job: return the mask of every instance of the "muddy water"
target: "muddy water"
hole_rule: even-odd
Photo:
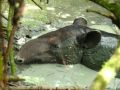
[[[38,85],[42,85],[45,86],[43,85],[54,86],[60,87],[67,86],[73,86],[88,87],[92,81],[95,77],[96,76],[96,72],[87,68],[84,66],[79,64],[75,65],[70,65],[66,66],[57,64],[38,64],[34,65],[34,64],[28,67],[24,68],[20,73],[19,71],[19,75],[25,77],[23,78],[27,78],[28,79],[24,82],[27,82]]]

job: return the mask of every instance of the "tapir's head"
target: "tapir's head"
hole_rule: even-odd
[[[55,62],[55,56],[53,56],[51,51],[50,50],[50,46],[46,39],[47,38],[40,39],[39,38],[29,41],[21,47],[18,53],[15,58],[15,62],[18,64],[23,64],[38,63],[44,63],[51,62]]]

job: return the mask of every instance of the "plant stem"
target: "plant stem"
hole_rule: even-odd
[[[9,10],[8,22],[7,29],[7,38],[9,41],[11,30],[12,32],[12,28],[13,26],[12,25],[12,21],[14,13],[14,9],[15,7],[14,6],[10,5]],[[11,73],[13,75],[15,75],[16,71],[16,67],[14,61],[14,52],[13,47],[11,47],[9,57],[10,55],[10,59]]]

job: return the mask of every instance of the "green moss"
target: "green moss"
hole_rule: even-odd
[[[3,59],[1,51],[0,53],[0,80],[4,79],[3,78]]]

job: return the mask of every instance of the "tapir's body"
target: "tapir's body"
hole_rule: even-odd
[[[87,27],[86,24],[87,24],[85,20],[82,18],[77,18],[79,19],[75,19],[73,24],[59,29],[55,31],[48,33],[39,37],[39,38],[29,41],[24,45],[21,48],[18,54],[17,53],[17,58],[16,62],[21,64],[28,63],[36,63],[34,62],[41,63],[52,63],[69,64],[73,64],[82,63],[87,66],[94,69],[95,68],[95,69],[100,66],[101,65],[98,65],[97,61],[96,62],[97,64],[93,63],[92,60],[92,59],[97,60],[103,63],[104,62],[103,60],[105,60],[109,58],[114,51],[117,46],[118,41],[117,36],[114,37],[112,38],[111,35],[113,35],[105,32],[99,32]],[[107,49],[107,45],[105,46],[100,46],[103,45],[101,42],[105,42],[103,37],[106,37],[106,35],[110,36],[112,39],[115,38],[116,39],[116,43],[112,50],[112,52],[108,53],[108,56],[104,57],[104,52],[99,53],[102,47],[103,49]],[[92,53],[92,48],[93,49],[94,49],[93,51],[97,51],[98,49],[98,53],[95,54],[102,54],[100,56],[100,58],[99,55],[97,55],[101,60],[95,58],[94,54],[92,54],[93,56],[91,57],[89,53]],[[96,68],[94,67],[90,66],[93,65],[91,64],[96,65]],[[101,33],[102,35],[102,39],[101,38]],[[101,58],[102,56],[103,53],[103,58]],[[102,41],[100,40],[104,40]],[[110,45],[112,45],[111,43]],[[108,46],[109,48],[109,45]],[[90,59],[87,59],[88,58]]]

